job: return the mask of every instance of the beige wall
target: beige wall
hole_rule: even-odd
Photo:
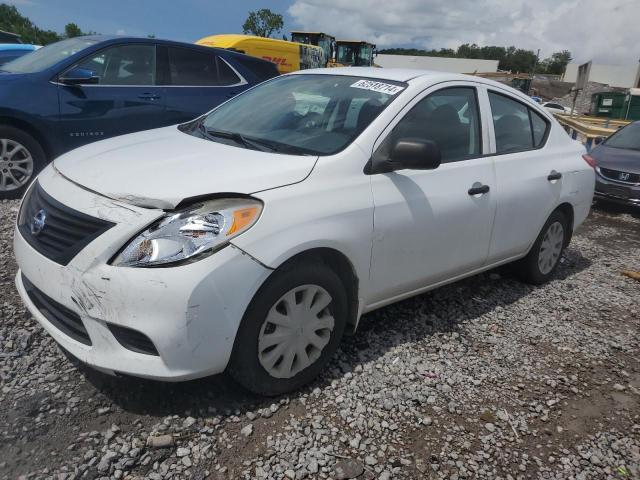
[[[396,68],[419,69],[456,73],[492,72],[496,72],[498,67],[498,60],[486,60],[438,57],[414,56],[398,55],[380,54],[373,61],[379,66],[389,68]]]
[[[640,73],[640,67],[637,63],[626,66],[617,66],[597,64],[592,64],[588,80],[591,81],[606,84],[617,87],[629,88],[638,86],[638,82]],[[563,81],[572,82],[576,82],[579,64],[575,63],[570,63],[567,67]]]

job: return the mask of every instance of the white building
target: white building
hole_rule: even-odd
[[[613,87],[629,88],[640,87],[640,66],[638,63],[626,66],[619,66],[596,64],[592,63],[589,75],[588,81],[596,82],[609,85]],[[564,76],[564,81],[575,83],[577,79],[579,63],[569,63]]]
[[[466,73],[497,72],[498,68],[498,60],[492,60],[470,59],[439,57],[417,56],[378,54],[374,60],[375,64],[385,68],[397,68],[420,69],[456,73]]]

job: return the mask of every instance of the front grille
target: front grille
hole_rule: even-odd
[[[112,324],[108,324],[108,327],[116,339],[121,345],[129,350],[139,353],[158,356],[159,354],[152,341],[145,335],[138,331],[124,327]]]
[[[51,299],[38,289],[22,274],[22,282],[27,293],[30,299],[36,307],[52,325],[68,336],[75,340],[89,346],[93,345],[79,315]]]
[[[60,265],[67,265],[75,255],[96,238],[114,225],[110,222],[90,216],[67,207],[53,198],[44,191],[37,181],[30,190],[24,200],[18,221],[18,227],[21,234],[30,245],[40,253]]]
[[[600,167],[599,169],[602,176],[610,180],[619,182],[635,184],[640,182],[640,174],[637,174],[610,169]]]

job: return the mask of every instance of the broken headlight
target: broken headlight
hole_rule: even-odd
[[[205,253],[211,253],[223,247],[234,237],[249,229],[258,219],[262,210],[262,203],[256,200],[238,198],[207,201],[186,210],[169,214],[158,221],[131,241],[116,257],[112,263],[117,266],[142,267],[161,266],[183,261]]]

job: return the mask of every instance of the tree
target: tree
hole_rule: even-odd
[[[259,9],[261,10],[249,12],[249,15],[243,25],[243,33],[264,37],[269,37],[274,33],[280,32],[284,26],[284,20],[282,15],[274,13],[268,9]]]
[[[548,74],[561,75],[565,73],[566,68],[568,64],[572,59],[571,52],[567,50],[562,51],[553,53],[551,57],[546,59],[541,62],[543,72]]]
[[[4,4],[0,4],[0,30],[11,32],[20,35],[23,42],[44,45],[60,40],[60,36],[57,33],[50,30],[42,30],[35,26],[28,18],[21,15],[18,11],[15,6],[11,6]]]
[[[82,32],[82,31],[78,26],[77,24],[73,23],[68,23],[65,27],[65,34],[64,34],[66,38],[78,37],[86,34]]]

